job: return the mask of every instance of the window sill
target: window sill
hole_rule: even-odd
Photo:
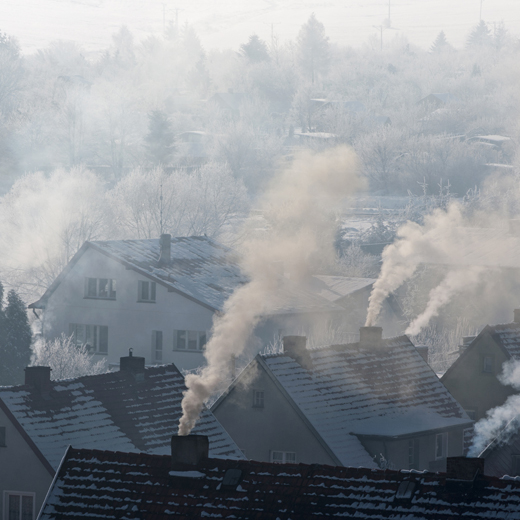
[[[203,354],[204,352],[204,350],[180,349],[173,349],[173,352],[193,353],[199,354]]]
[[[107,353],[95,352],[91,352],[92,355],[107,356],[108,356],[108,351]]]
[[[156,302],[157,301],[149,300],[137,300],[137,303],[150,303],[155,304]]]
[[[83,300],[84,299],[99,300],[107,301],[105,300],[112,301],[116,301],[116,298],[102,297],[96,297],[88,296],[84,296]]]

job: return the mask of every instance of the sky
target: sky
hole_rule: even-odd
[[[372,38],[380,39],[380,29],[373,26],[381,26],[388,17],[390,4],[391,29],[383,30],[383,45],[399,34],[405,35],[412,43],[427,49],[441,30],[445,32],[449,42],[456,47],[462,47],[469,32],[479,22],[480,16],[493,27],[493,23],[504,21],[511,34],[520,37],[520,0],[255,0],[0,0],[0,30],[18,38],[24,53],[29,54],[55,40],[73,40],[81,44],[88,53],[98,53],[111,44],[111,37],[122,25],[126,25],[140,42],[150,35],[161,34],[165,22],[178,20],[180,26],[187,22],[194,27],[206,49],[237,49],[254,32],[267,41],[274,35],[280,42],[295,39],[301,26],[313,12],[324,25],[331,42],[358,47]]]

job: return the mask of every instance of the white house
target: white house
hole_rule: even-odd
[[[136,355],[145,357],[147,364],[175,363],[180,369],[192,369],[204,364],[203,351],[211,328],[214,314],[222,311],[224,303],[236,287],[247,282],[232,250],[204,236],[173,238],[164,234],[160,239],[106,241],[86,242],[39,300],[28,306],[40,317],[42,334],[47,340],[63,334],[73,334],[78,344],[87,343],[96,357],[106,357],[109,363],[114,364],[132,348]],[[310,324],[340,322],[345,319],[346,309],[312,291],[293,286],[289,279],[283,279],[281,286],[285,303],[273,308],[257,328],[247,354],[251,357],[276,337],[292,333],[309,333]]]

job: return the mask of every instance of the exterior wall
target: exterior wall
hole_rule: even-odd
[[[4,519],[4,491],[35,493],[35,519],[42,504],[53,478],[32,450],[20,433],[0,408],[0,427],[6,427],[6,447],[0,447],[0,518]]]
[[[514,393],[513,388],[502,385],[496,377],[501,371],[503,363],[508,360],[506,356],[493,340],[489,334],[484,334],[473,343],[452,366],[441,379],[448,390],[467,412],[474,411],[475,415],[469,414],[471,418],[477,421],[485,416],[488,410],[504,403],[508,396]],[[484,356],[493,356],[494,361],[492,372],[483,372],[483,364]]]
[[[156,302],[138,302],[138,280],[151,281],[145,277],[92,249],[88,249],[51,296],[43,316],[43,331],[46,338],[56,337],[63,333],[69,335],[69,323],[100,325],[108,325],[108,355],[95,354],[96,358],[106,357],[108,362],[118,364],[120,357],[128,355],[128,348],[134,348],[134,355],[145,357],[147,364],[152,364],[152,331],[163,331],[163,363],[175,363],[178,368],[191,369],[201,365],[205,362],[202,352],[173,351],[173,329],[204,331],[211,330],[213,313],[212,311],[158,284],[156,286]],[[85,298],[85,277],[100,278],[111,278],[116,280],[116,300]]]
[[[241,378],[246,381],[247,386],[238,384],[212,411],[223,426],[248,459],[266,462],[270,461],[271,451],[296,452],[296,463],[316,463],[334,465],[338,464],[329,455],[264,370],[257,362],[253,362],[248,370]],[[253,394],[255,390],[264,392],[264,408],[253,408]]]
[[[432,470],[436,471],[445,470],[446,457],[436,460],[435,454],[436,444],[436,434],[441,432],[437,432],[424,435],[420,435],[399,439],[388,439],[388,440],[369,438],[360,438],[361,442],[370,455],[379,463],[384,459],[388,464],[390,469],[405,469]],[[451,457],[463,455],[463,428],[448,430],[448,451],[447,456]],[[413,449],[413,464],[410,464],[409,452],[411,439],[414,441]]]

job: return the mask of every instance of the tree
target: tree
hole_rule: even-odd
[[[153,166],[168,165],[172,157],[174,149],[174,135],[171,126],[171,122],[163,111],[159,110],[153,110],[149,115],[149,120],[148,133],[145,137],[145,146],[147,155],[149,160]]]
[[[70,379],[88,375],[93,375],[105,373],[109,371],[106,360],[105,359],[94,362],[92,355],[89,352],[87,345],[76,345],[71,336],[62,335],[50,341],[41,339],[37,340],[34,345],[31,360],[31,366],[49,366],[51,369],[51,379],[56,380]]]
[[[322,23],[317,20],[313,12],[308,21],[301,27],[298,37],[298,57],[300,66],[305,75],[310,78],[312,84],[314,84],[317,75],[325,73],[328,69],[329,63],[329,40],[325,33],[325,29]]]
[[[447,41],[444,31],[441,31],[436,38],[432,45],[430,49],[430,52],[435,53],[440,53],[445,51],[451,49],[450,45]]]
[[[240,54],[246,58],[249,62],[254,63],[258,63],[263,61],[267,61],[270,59],[267,46],[265,42],[259,38],[256,34],[250,36],[248,43],[241,45],[240,50]]]
[[[492,39],[490,30],[485,22],[482,19],[477,26],[473,29],[468,38],[467,43],[467,48],[476,48],[489,45],[492,43]]]
[[[0,346],[2,362],[0,369],[0,383],[3,385],[12,385],[21,384],[23,380],[24,368],[29,365],[31,356],[31,350],[32,334],[26,311],[26,306],[14,290],[10,290],[7,299],[7,305],[4,312],[3,323],[4,323],[3,342]]]
[[[14,96],[21,88],[21,84],[24,74],[22,59],[20,55],[20,48],[16,39],[12,37],[0,32],[0,112],[5,114],[11,111],[14,107]]]

